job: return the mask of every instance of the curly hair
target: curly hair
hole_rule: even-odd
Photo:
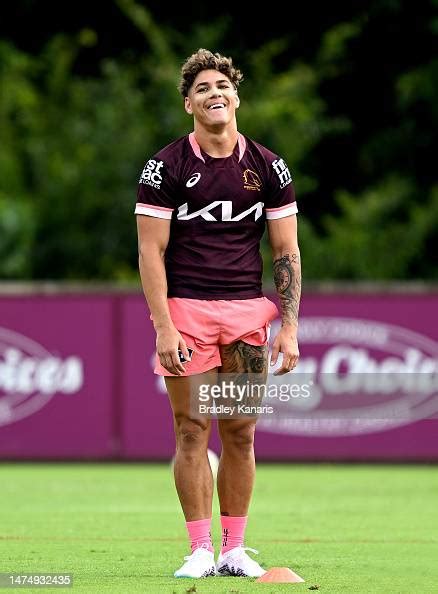
[[[231,57],[225,57],[218,53],[213,54],[212,52],[206,49],[200,48],[197,52],[193,54],[186,60],[181,69],[181,77],[178,88],[183,97],[188,96],[188,92],[199,72],[210,69],[219,71],[228,77],[236,89],[243,79],[243,75],[240,70],[234,67]]]

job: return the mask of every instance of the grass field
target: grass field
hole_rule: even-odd
[[[319,592],[330,594],[342,593],[429,594],[438,593],[438,468],[430,466],[259,465],[256,485],[247,532],[246,544],[259,550],[258,561],[266,567],[288,566],[305,579],[305,583],[285,585],[258,584],[247,578],[210,578],[202,580],[173,579],[172,574],[188,550],[185,529],[169,466],[138,464],[0,464],[0,572],[71,572],[74,576],[74,588],[64,591],[98,593],[199,593],[308,592],[311,586],[319,586]],[[215,500],[214,537],[218,543],[219,526],[218,508]],[[21,592],[57,591],[40,588]]]

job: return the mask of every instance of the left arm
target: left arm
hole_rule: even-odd
[[[280,301],[282,322],[281,328],[274,341],[271,359],[271,365],[276,364],[280,351],[283,355],[282,365],[274,374],[281,375],[288,372],[297,365],[299,354],[297,338],[299,308],[301,293],[301,266],[297,235],[297,217],[295,215],[267,221],[269,238],[273,256],[273,264],[274,280]]]

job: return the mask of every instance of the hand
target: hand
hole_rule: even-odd
[[[298,362],[299,356],[298,341],[297,343],[296,328],[293,326],[283,326],[276,337],[273,344],[271,359],[271,365],[276,365],[280,351],[283,355],[282,363],[281,367],[274,372],[274,375],[282,375],[290,371],[295,368]]]
[[[174,375],[180,376],[184,374],[185,369],[178,356],[178,349],[180,349],[187,360],[190,360],[190,356],[185,342],[181,335],[175,327],[176,326],[168,326],[157,329],[156,349],[161,364],[165,369]]]

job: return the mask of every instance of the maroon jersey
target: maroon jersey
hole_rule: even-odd
[[[201,299],[248,299],[262,296],[262,261],[260,253],[260,241],[264,231],[266,219],[276,219],[296,214],[297,210],[291,176],[288,167],[282,159],[259,144],[240,134],[233,154],[225,158],[214,158],[203,152],[192,133],[165,147],[147,162],[140,178],[135,213],[171,220],[170,237],[165,256],[165,263],[168,286],[168,296]]]

